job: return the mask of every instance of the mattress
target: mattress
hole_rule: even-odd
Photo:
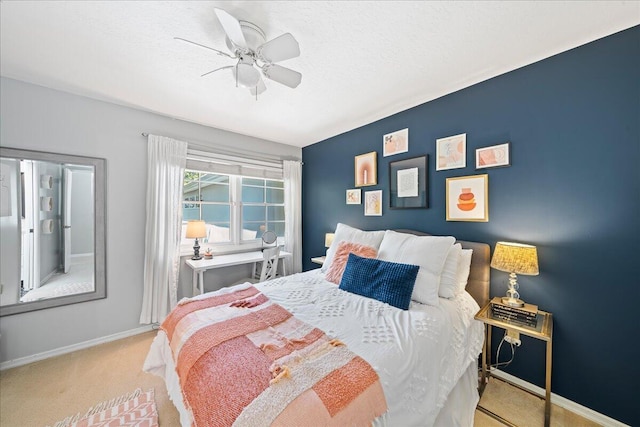
[[[367,361],[378,373],[389,409],[387,413],[376,421],[376,425],[403,426],[429,426],[434,425],[451,392],[465,373],[474,370],[483,344],[483,326],[473,318],[479,307],[470,295],[464,292],[449,300],[441,298],[438,306],[427,306],[412,301],[409,310],[401,310],[379,301],[346,292],[326,280],[320,270],[313,270],[253,285],[244,284],[218,290],[216,294],[228,293],[245,287],[254,286],[275,303],[280,305],[302,321],[345,343],[349,349]],[[191,425],[191,418],[182,401],[179,384],[167,336],[160,330],[152,345],[144,365],[144,370],[165,377],[169,394],[180,413],[182,426]],[[458,404],[473,408],[478,397],[474,387],[466,387],[463,392],[455,394]],[[206,298],[210,293],[195,298]]]

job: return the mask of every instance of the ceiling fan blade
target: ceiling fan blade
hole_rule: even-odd
[[[230,58],[235,59],[235,56],[232,56],[227,53],[195,42],[185,39],[178,37],[174,37],[174,39],[179,40],[199,46],[213,51],[217,53],[218,55],[225,56]]]
[[[203,77],[210,74],[215,72],[218,71],[225,69],[233,68],[236,66],[223,66],[225,67],[221,67],[208,72],[201,75],[201,77]]]
[[[300,50],[299,45],[295,38],[289,33],[287,33],[265,43],[257,49],[257,53],[260,58],[267,62],[278,62],[297,57],[300,55]]]
[[[222,9],[214,8],[214,10],[229,40],[235,45],[240,48],[247,49],[247,44],[241,27],[239,21],[227,12]]]
[[[255,87],[251,87],[250,89],[250,93],[254,96],[256,96],[263,93],[267,88],[263,80],[264,79],[260,79]]]
[[[296,88],[301,82],[302,75],[298,72],[275,64],[266,64],[263,68],[263,72],[266,77],[277,82],[287,86],[291,88]]]

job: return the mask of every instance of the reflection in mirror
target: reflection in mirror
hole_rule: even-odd
[[[93,158],[6,148],[2,147],[0,151],[0,220],[1,260],[0,315],[6,315],[97,299],[106,297],[104,221],[105,203],[104,160]]]

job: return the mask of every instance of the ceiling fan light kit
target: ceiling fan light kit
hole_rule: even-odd
[[[282,66],[275,63],[300,56],[299,44],[289,32],[266,42],[266,37],[261,28],[250,22],[238,20],[222,9],[214,8],[216,15],[225,32],[225,43],[231,54],[179,37],[174,38],[211,50],[222,56],[237,60],[236,64],[217,68],[201,75],[205,76],[224,69],[230,69],[237,86],[249,89],[251,94],[256,97],[267,89],[262,76],[268,79],[295,89],[301,82],[302,77],[301,73]]]

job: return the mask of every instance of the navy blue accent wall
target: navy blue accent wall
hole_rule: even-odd
[[[309,258],[324,254],[324,233],[332,231],[339,221],[363,229],[409,228],[489,243],[493,249],[498,240],[517,241],[538,246],[540,276],[519,276],[522,299],[554,314],[552,392],[627,424],[640,425],[637,400],[640,395],[640,351],[637,343],[640,285],[640,27],[635,27],[489,80],[318,143],[303,148],[303,268],[315,268]],[[429,154],[429,209],[389,210],[388,165],[390,161]],[[489,173],[489,221],[485,223],[445,221],[445,178]],[[371,151],[378,151],[378,184],[361,190],[383,189],[383,217],[364,217],[362,205],[345,205],[345,189],[354,188],[354,156]],[[507,372],[544,388],[544,342],[525,338]],[[435,139],[466,132],[467,136],[467,168],[435,172]],[[510,141],[512,167],[475,170],[475,149]],[[410,152],[382,158],[382,135],[408,127]],[[505,295],[507,274],[492,269],[491,296]]]

